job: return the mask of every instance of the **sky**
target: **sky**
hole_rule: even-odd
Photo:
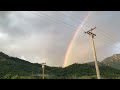
[[[72,38],[74,33],[77,28],[82,22],[88,13],[90,11],[0,11],[0,51],[5,53],[11,56],[20,58],[28,61],[34,63],[39,63],[46,62],[47,65],[52,66],[61,66],[63,65],[66,52],[68,45]],[[120,53],[120,41],[119,43],[120,33],[119,29],[120,27],[120,12],[118,11],[91,11],[92,13],[86,22],[81,29],[73,44],[73,47],[71,51],[69,56],[69,60],[67,61],[67,65],[69,65],[75,63],[84,63],[93,61],[93,55],[91,43],[90,36],[86,34],[84,34],[84,31],[90,30],[92,28],[96,26],[96,29],[92,32],[96,34],[96,37],[94,38],[97,55],[98,61],[102,61],[105,58],[111,56],[111,55]]]

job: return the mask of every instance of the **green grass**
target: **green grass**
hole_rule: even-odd
[[[40,64],[36,64],[25,61],[17,58],[11,57],[8,56],[2,53],[0,53],[0,79],[42,79],[42,68]],[[94,64],[73,64],[69,66],[64,68],[59,67],[55,67],[45,66],[45,79],[96,79],[96,73]],[[120,78],[120,70],[107,66],[100,64],[102,65],[99,65],[101,75],[103,79],[116,79]]]

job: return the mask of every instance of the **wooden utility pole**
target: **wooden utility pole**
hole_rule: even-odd
[[[98,65],[96,52],[94,41],[93,37],[94,39],[94,35],[95,36],[97,35],[92,33],[92,31],[97,28],[95,27],[96,28],[92,28],[86,32],[85,33],[89,34],[91,38],[92,43],[92,47],[94,56],[95,64],[97,77],[99,79],[101,79],[100,74],[99,66]]]
[[[42,64],[43,74],[43,80],[44,78],[44,68],[46,63],[42,63],[41,66]]]

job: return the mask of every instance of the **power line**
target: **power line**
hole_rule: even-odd
[[[108,40],[102,39],[102,41],[106,41],[107,43],[111,44]],[[120,47],[114,46],[116,47],[120,49]],[[99,38],[99,37],[98,36],[98,38]],[[100,37],[100,39],[101,39],[101,38]]]
[[[58,13],[69,18],[74,21],[80,23],[80,21],[78,21],[64,14],[60,12],[56,11]],[[83,21],[83,20],[82,19],[82,21]]]
[[[97,77],[99,79],[101,79],[100,72],[98,64],[96,51],[94,41],[94,39],[93,38],[97,35],[91,32],[95,29],[97,28],[95,27],[96,28],[92,28],[86,32],[85,33],[89,34],[91,39],[93,52],[94,56],[95,65]]]
[[[108,53],[105,53],[105,52],[108,52],[108,51],[106,51],[108,47],[108,50],[112,51],[111,50],[117,52],[117,53],[120,52],[120,48],[114,46],[111,46],[110,44],[107,43],[105,43],[104,46],[101,46],[101,49],[102,47],[106,48],[106,50],[105,49],[102,49],[102,55],[105,55],[101,57],[107,57],[105,54],[108,54]],[[98,39],[98,41],[101,41],[101,38],[97,38]],[[113,53],[114,54],[114,52],[112,52],[112,53],[111,52],[109,54],[111,53],[112,54]],[[106,42],[105,40],[104,42]],[[100,53],[100,50],[99,53]],[[104,54],[103,54],[104,53]],[[99,56],[99,55],[98,56]]]
[[[110,39],[105,39],[105,38],[102,38],[102,41],[106,41],[107,43],[111,44],[111,43],[114,43],[114,41],[110,40]],[[115,43],[117,43],[115,42]],[[120,48],[118,47],[118,48]],[[117,46],[116,47],[117,47]]]
[[[114,47],[118,49],[120,49],[120,48],[115,46],[111,46],[110,43],[109,43],[103,39],[101,40],[105,42],[104,45],[106,45],[110,47]],[[98,40],[100,40],[102,39],[97,37]]]
[[[113,41],[116,41],[112,39],[111,37],[113,36],[110,36],[110,34],[108,35],[108,33],[106,33],[105,31],[102,32],[101,33],[105,34],[105,32],[107,37],[111,38]],[[100,31],[104,29],[100,27],[100,25],[98,25],[99,27],[101,28]],[[75,18],[82,19],[77,17]],[[70,12],[68,12],[69,14]],[[87,21],[86,22],[87,23]],[[93,25],[91,24],[93,26]],[[71,14],[70,15],[71,15]],[[73,16],[73,15],[72,15]],[[75,17],[75,16],[74,17]],[[99,29],[99,28],[98,28]],[[103,32],[104,32],[104,33]],[[118,42],[118,41],[117,42]]]
[[[90,62],[90,53],[91,55],[90,50],[90,46],[88,43],[88,58]],[[90,38],[88,42],[89,43],[90,43]]]
[[[60,20],[52,17],[44,13],[40,12],[37,12],[44,15],[50,18],[52,18],[56,20],[69,26],[75,29],[76,29],[76,27],[67,23]]]
[[[108,47],[106,48],[112,48],[110,47],[114,48],[115,48],[115,47],[110,45],[111,44],[106,43],[103,45]],[[96,41],[100,40],[99,41],[103,40],[101,38],[97,37],[98,40]],[[103,54],[104,50],[104,48],[102,52],[102,54],[105,56],[103,57],[107,57]],[[118,49],[114,50],[117,51],[119,51],[120,52]],[[88,55],[89,57],[90,60],[90,55]],[[116,49],[117,48],[119,47],[116,47]],[[106,42],[105,40],[104,42]],[[90,52],[89,54],[91,54]],[[101,48],[102,48],[102,47],[101,46]],[[99,52],[100,54],[100,51]],[[99,55],[98,54],[98,56],[99,56]],[[99,57],[98,58],[99,60]]]
[[[107,39],[114,42],[114,43],[119,42],[119,41],[112,39],[108,37]],[[100,33],[105,36],[106,36],[106,34],[102,32],[98,32]]]
[[[64,14],[60,12],[56,11],[58,13],[69,18],[70,19],[76,22],[80,23],[80,21],[78,21]],[[84,26],[90,28],[90,26],[84,24]],[[83,21],[84,17],[83,19],[80,20]],[[86,20],[85,22],[87,22]]]
[[[99,32],[102,33],[102,36],[104,33],[103,32]],[[107,39],[111,40],[110,38],[107,38]],[[58,20],[61,21],[61,20],[57,19]],[[45,13],[44,15],[46,15]],[[49,15],[47,15],[48,17]],[[74,21],[76,21],[75,19]],[[65,22],[64,24],[66,24]],[[74,27],[74,26],[72,28]],[[72,19],[73,20],[73,19]],[[56,23],[56,22],[55,22]],[[113,40],[112,40],[113,41]]]
[[[89,39],[87,38],[86,38],[84,34],[83,35],[77,38],[78,39],[77,42],[78,43],[82,42],[84,39],[84,41]],[[78,46],[79,46],[79,45],[78,44]]]
[[[57,12],[62,15],[66,16],[68,16],[60,12],[56,11]],[[108,36],[108,39],[113,41],[115,42],[117,41],[110,39]],[[101,33],[105,35],[107,35],[105,33],[101,32],[99,33]],[[78,21],[73,19],[69,17],[71,19],[78,22]],[[87,21],[86,20],[86,22],[87,22]]]
[[[74,48],[79,47],[79,49],[77,49],[81,51],[79,54],[80,56],[79,56],[79,59],[82,59],[83,60],[83,58],[85,59],[86,56],[86,59],[88,59],[89,57],[87,57],[87,55],[84,57],[82,56],[83,55],[83,52],[80,50],[84,48],[89,48],[89,44],[86,44],[87,46],[84,45],[79,45],[78,43],[77,46]],[[83,42],[83,39],[85,41],[89,40],[90,39],[85,37],[85,34],[83,38],[79,40],[81,41],[81,44]],[[86,53],[88,53],[88,49],[86,50]],[[78,53],[75,53],[75,54],[78,54]],[[77,42],[80,43],[80,42]],[[83,62],[85,62],[83,61]],[[89,42],[88,43],[89,43]],[[89,56],[89,55],[88,55]],[[82,57],[83,57],[83,58]],[[78,61],[78,60],[77,60]],[[86,60],[85,61],[86,61]]]
[[[58,19],[56,19],[57,20],[64,24],[68,25],[73,28],[76,29],[78,29],[76,27],[64,22]],[[55,18],[52,17],[44,13],[38,12],[39,13],[40,13],[50,18],[51,18],[55,19]],[[39,16],[39,14],[32,13],[34,14]],[[56,23],[55,21],[53,22]],[[52,21],[53,21],[54,20],[52,20]],[[51,20],[51,19],[50,19],[50,20]]]
[[[52,17],[44,13],[40,12],[37,12],[44,15],[50,18],[56,19],[56,20],[68,25],[72,27],[72,28],[76,28],[76,27],[64,22],[58,19]],[[33,14],[38,15],[40,14],[35,14],[35,13]],[[73,18],[72,20],[74,20]],[[75,19],[75,21],[76,21],[76,20]],[[55,23],[56,23],[56,22],[55,21]]]
[[[118,49],[118,47],[115,47],[110,45],[111,44],[105,43],[104,46],[102,46],[99,48],[100,49],[100,51],[98,51],[98,52],[100,55],[97,55],[100,56],[102,54],[102,57],[104,57],[103,60],[105,57],[107,57],[105,54],[107,54],[110,55],[110,53],[112,54],[114,54],[114,52],[111,53],[111,52],[109,53],[109,54],[104,52],[108,52],[108,51],[106,51],[108,47],[108,50],[112,51],[111,50],[116,52],[120,52],[120,49]],[[101,38],[97,38],[98,40],[97,41],[100,41],[101,40]],[[104,47],[104,49],[100,49],[101,48]],[[100,51],[102,51],[102,53],[100,54]],[[105,40],[104,42],[106,42]],[[103,40],[102,40],[103,41]],[[106,49],[105,49],[106,48]],[[104,53],[104,54],[103,54]],[[101,59],[102,60],[102,59]]]
[[[52,17],[52,20],[51,17],[49,15],[45,14],[43,14],[45,16],[52,22],[56,24],[57,23],[62,23],[67,26],[70,26],[67,28],[70,28],[69,32],[70,30],[73,31],[75,30],[71,30],[71,28],[76,29],[78,29],[76,27],[69,24],[61,21],[59,20],[59,22],[55,22],[57,21],[58,21],[58,20],[54,21]],[[41,12],[35,13],[28,11],[31,13],[40,17],[40,14],[37,13],[41,13],[42,15],[42,13]]]
[[[42,14],[49,16],[49,18],[51,18],[50,16],[44,13],[42,13]],[[68,16],[62,13],[58,12],[59,13],[65,16]],[[71,24],[65,23],[65,22],[62,22],[62,23],[69,25]],[[73,20],[78,22],[78,21],[71,18]],[[57,20],[59,20],[61,22],[61,20],[58,19]],[[71,27],[76,28],[74,26]],[[89,27],[86,25],[86,27]],[[41,13],[41,12],[38,12]],[[103,33],[103,34],[105,34]],[[57,12],[57,11],[56,11]],[[52,17],[53,18],[53,17]],[[70,17],[69,17],[70,18]],[[87,21],[86,21],[87,22]],[[102,33],[102,32],[101,33]]]

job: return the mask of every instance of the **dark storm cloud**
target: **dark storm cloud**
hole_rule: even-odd
[[[27,12],[13,11],[5,12],[1,11],[0,14],[0,51],[2,51],[9,55],[19,57],[23,56],[29,61],[34,62],[35,57],[43,58],[44,57],[48,58],[46,61],[48,65],[57,66],[61,66],[63,63],[66,50],[72,37],[75,30],[76,29],[72,27],[61,22],[59,21],[62,21],[74,26],[74,27],[78,27],[81,22],[84,18],[88,12],[83,12],[85,11],[80,12],[74,11],[69,12],[69,13],[65,11],[60,12],[68,16],[63,15],[53,11],[54,12],[48,12],[46,11],[41,13],[44,13],[50,16],[50,17],[47,16],[37,12]],[[119,16],[119,12],[114,12],[116,13],[110,12],[93,12],[89,19],[81,31],[86,30],[87,30],[93,27],[93,26],[89,24],[91,23],[95,25],[99,28],[98,24],[102,25],[102,28],[104,28],[106,33],[107,32],[112,33],[113,37],[115,40],[119,38],[119,33],[117,33],[120,25],[119,24],[119,18],[115,18]],[[73,63],[77,61],[77,62],[81,62],[84,61],[83,57],[88,57],[88,46],[90,45],[87,40],[82,39],[82,42],[79,35],[76,41],[74,49],[72,53],[72,58],[71,56],[69,62]],[[105,44],[101,39],[99,43],[97,39],[95,41],[97,50],[100,51],[98,56],[99,57],[103,56],[103,52],[108,51],[112,51],[114,50],[110,48],[102,50],[102,48],[105,48],[104,44]],[[106,37],[99,33],[100,29],[98,29],[93,33],[96,33],[98,38],[99,37],[104,40],[108,40],[107,37]],[[111,41],[111,45],[117,45],[120,43],[112,43]],[[110,53],[106,52],[107,53],[108,53],[106,56],[112,55]],[[78,60],[81,56],[82,60]],[[43,62],[41,58],[39,62]],[[81,20],[77,18],[82,17]],[[116,29],[116,32],[112,31]],[[72,19],[71,19],[67,17],[71,17]],[[73,19],[76,20],[76,21],[71,20]],[[88,24],[88,27],[85,26]],[[89,37],[90,36],[86,37],[89,38]]]
[[[32,60],[28,60],[31,61],[33,61],[34,57],[38,56],[41,57],[45,57],[49,58],[48,63],[53,63],[57,65],[61,65],[63,63],[64,53],[66,49],[67,45],[66,43],[69,42],[70,36],[71,34],[72,36],[72,32],[64,25],[66,27],[62,28],[60,27],[62,27],[61,23],[57,22],[57,23],[52,22],[46,17],[40,17],[35,15],[31,13],[21,12],[10,12],[4,13],[6,12],[0,12],[3,13],[1,17],[2,18],[1,21],[0,33],[4,33],[7,34],[6,40],[1,39],[1,50],[11,55],[19,57],[21,56],[25,56],[26,58],[33,57]],[[3,22],[2,22],[3,20],[7,20]],[[29,15],[29,17],[26,16]],[[58,62],[59,59],[59,64]],[[31,18],[30,16],[31,14]],[[67,36],[69,37],[66,37]]]

